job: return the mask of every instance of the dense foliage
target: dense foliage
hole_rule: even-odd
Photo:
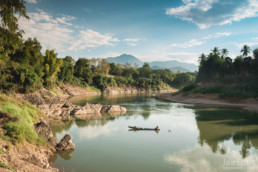
[[[253,97],[258,97],[258,49],[253,49],[253,56],[249,56],[251,49],[245,44],[241,50],[242,54],[238,56],[233,60],[232,58],[228,57],[228,53],[227,49],[223,49],[220,51],[216,46],[209,55],[202,54],[199,58],[200,65],[199,66],[199,72],[196,80],[199,86],[196,88],[192,86],[189,86],[183,89],[188,91],[193,89],[193,92],[204,93],[218,93],[222,97],[240,97],[244,98]]]

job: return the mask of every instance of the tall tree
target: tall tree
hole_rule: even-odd
[[[225,48],[224,47],[221,51],[221,58],[224,58],[228,55],[229,51]]]
[[[63,82],[66,82],[71,83],[73,81],[74,75],[74,63],[75,63],[74,59],[70,56],[66,56],[63,60],[63,66],[62,66],[58,76],[59,76],[59,80]]]
[[[24,0],[1,0],[0,3],[0,9],[1,23],[1,27],[6,29],[13,33],[19,30],[18,25],[18,17],[19,17],[21,16],[26,18],[29,19],[29,18],[26,13],[26,4]],[[18,14],[18,16],[16,15]]]
[[[57,58],[57,53],[54,52],[54,50],[46,50],[44,58],[44,84],[48,87],[52,87],[55,82],[56,84],[57,80],[58,72],[59,72],[61,67],[62,67],[62,60]]]
[[[93,75],[92,71],[90,67],[90,61],[88,59],[84,58],[79,58],[76,62],[74,68],[74,75],[79,78],[83,81],[87,83],[91,83],[92,81]]]
[[[241,50],[242,54],[243,52],[243,57],[247,57],[251,50],[249,46],[248,45],[244,45]]]
[[[215,55],[219,55],[220,53],[218,47],[214,47],[214,49],[212,49],[212,53]]]
[[[30,19],[29,18],[26,13],[26,4],[24,0],[1,0],[0,3],[0,22],[1,20],[0,27],[0,60],[4,58],[7,58],[10,53],[14,53],[15,51],[20,45],[22,41],[21,40],[22,35],[23,31],[18,29],[18,17],[22,16],[28,19]]]

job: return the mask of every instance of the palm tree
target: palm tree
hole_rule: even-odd
[[[220,54],[219,51],[218,47],[214,47],[214,49],[212,51],[214,55],[219,55]]]
[[[229,51],[225,48],[221,50],[221,58],[224,58],[228,55]]]
[[[198,62],[199,60],[200,66],[202,66],[202,65],[206,59],[206,55],[203,53],[202,52],[201,57],[200,55]]]
[[[242,52],[244,57],[245,57],[249,54],[251,50],[249,46],[248,45],[244,45],[241,50],[241,52]]]

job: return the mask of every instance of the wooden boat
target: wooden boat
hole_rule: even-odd
[[[155,128],[142,128],[134,126],[129,126],[127,127],[133,130],[147,130],[158,131],[161,129],[157,128],[159,129]]]

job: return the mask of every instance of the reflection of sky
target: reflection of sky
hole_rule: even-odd
[[[198,146],[192,148],[179,151],[177,153],[169,155],[165,155],[164,158],[165,162],[176,165],[180,166],[180,171],[185,172],[198,172],[203,171],[207,172],[220,171],[226,170],[227,171],[234,171],[237,169],[236,168],[241,171],[257,171],[258,167],[257,161],[258,159],[258,155],[254,154],[250,156],[245,159],[242,159],[242,158],[238,151],[234,150],[228,150],[227,154],[223,155],[219,153],[212,153],[208,147],[206,146],[202,147]]]
[[[117,130],[117,128],[111,127],[111,126],[107,124],[108,125],[102,126],[89,126],[82,128],[78,134],[81,139],[83,138],[88,139],[92,139],[100,136],[103,135],[107,136],[108,135],[112,132]]]
[[[76,145],[76,149],[71,160],[65,161],[58,159],[56,162],[67,168],[73,167],[77,171],[84,171],[86,165],[89,171],[149,171],[186,171],[223,171],[224,158],[235,160],[243,160],[240,153],[242,144],[238,145],[231,140],[218,140],[217,136],[224,134],[220,130],[227,130],[226,134],[235,134],[232,129],[239,126],[234,126],[222,128],[216,124],[212,125],[204,121],[205,125],[201,125],[196,120],[195,110],[189,105],[159,101],[153,98],[132,97],[127,99],[117,99],[111,103],[116,104],[116,101],[127,108],[128,112],[124,115],[111,119],[99,120],[87,122],[80,121],[80,124],[75,122],[70,129],[57,135],[60,137],[67,133],[73,135],[73,143]],[[212,135],[211,139],[211,143],[216,142],[218,147],[217,152],[213,153],[211,148],[205,141],[202,147],[199,145],[200,135],[205,136],[203,132],[211,130],[219,135]],[[136,126],[150,128],[155,128],[157,124],[161,130],[158,134],[153,131],[128,131],[128,126]],[[254,148],[250,148],[250,154],[244,159],[249,161],[258,160]],[[221,155],[220,151],[221,146],[226,148],[226,153]],[[215,128],[220,127],[219,131]],[[117,164],[114,166],[109,164]]]

